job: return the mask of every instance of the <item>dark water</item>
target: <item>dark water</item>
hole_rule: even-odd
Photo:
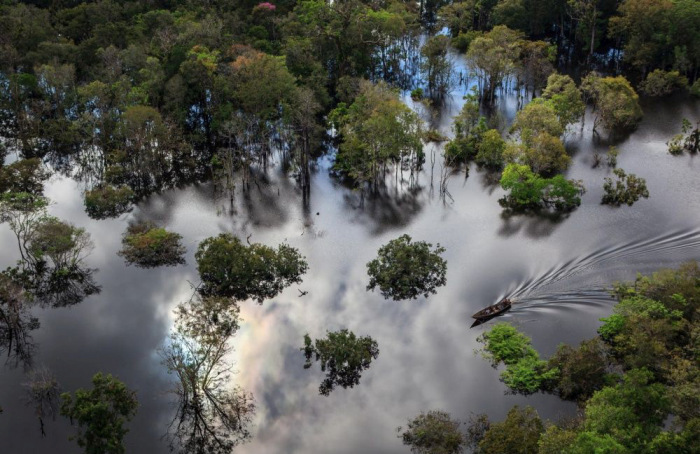
[[[296,185],[273,173],[270,183],[237,200],[233,215],[225,201],[217,200],[210,185],[194,186],[152,197],[118,220],[93,221],[84,214],[79,183],[58,177],[46,184],[53,214],[87,229],[96,245],[88,264],[99,269],[95,276],[103,291],[72,308],[39,310],[41,328],[33,333],[39,349],[34,361],[53,370],[65,390],[86,386],[95,371],[112,372],[138,392],[141,407],[128,436],[127,453],[166,453],[168,445],[161,439],[173,410],[167,391],[169,380],[156,353],[172,325],[171,309],[191,294],[190,283],[198,283],[193,254],[201,239],[226,231],[270,245],[285,241],[303,251],[311,267],[303,282],[261,306],[246,301],[241,308],[245,322],[234,340],[235,381],[255,395],[258,406],[252,442],[237,449],[240,453],[407,453],[396,436],[396,427],[422,410],[443,409],[462,419],[480,411],[500,419],[513,404],[533,404],[544,418],[554,418],[574,412],[574,407],[551,396],[522,397],[505,395],[496,370],[474,353],[477,337],[489,324],[469,330],[472,313],[504,296],[513,296],[518,303],[503,318],[527,332],[543,355],[550,354],[560,342],[574,343],[594,335],[600,317],[608,315],[613,302],[605,291],[612,282],[700,256],[700,163],[697,157],[671,157],[664,144],[679,128],[681,117],[700,118],[700,103],[682,99],[644,104],[645,118],[638,131],[619,144],[619,166],[646,179],[652,198],[616,209],[601,205],[603,178],[611,173],[607,167],[591,168],[593,152],[605,153],[609,144],[592,137],[589,118],[582,134],[577,126],[567,138],[574,157],[568,177],[582,179],[588,189],[581,207],[563,220],[523,216],[504,218],[497,202],[503,192],[474,167],[466,180],[463,173],[452,175],[448,187],[453,200],[445,202],[436,194],[441,165],[436,158],[433,192],[428,173],[421,175],[421,190],[412,195],[386,196],[359,209],[359,198],[328,176],[329,158],[322,159],[313,177],[310,209],[304,212]],[[398,303],[366,291],[366,265],[381,244],[403,233],[447,247],[448,283],[429,299]],[[328,397],[317,395],[322,373],[316,369],[303,370],[302,335],[308,331],[314,338],[341,327],[377,339],[380,349],[379,359],[364,373],[359,388],[335,391]],[[22,398],[22,369],[0,368],[0,453],[75,453],[79,448],[67,441],[68,425],[64,420],[47,424],[48,437],[41,439],[37,420]],[[127,267],[118,255],[121,233],[133,217],[151,219],[183,235],[188,249],[187,266],[149,270]],[[4,225],[0,227],[0,266],[11,266],[18,257],[12,233]],[[433,123],[446,133],[462,101],[460,88]],[[502,110],[511,117],[515,101],[507,99]],[[299,289],[309,293],[299,298]]]

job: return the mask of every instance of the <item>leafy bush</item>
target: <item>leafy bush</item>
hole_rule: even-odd
[[[135,223],[128,226],[122,238],[122,250],[117,253],[124,258],[128,263],[147,268],[162,266],[173,266],[186,263],[183,256],[186,249],[181,243],[182,236],[158,227],[153,223],[149,221]]]

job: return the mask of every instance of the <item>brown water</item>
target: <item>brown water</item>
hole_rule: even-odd
[[[612,208],[600,205],[603,178],[611,173],[607,167],[591,168],[593,152],[604,153],[609,145],[592,137],[589,118],[582,134],[577,126],[567,139],[574,158],[568,177],[582,179],[588,189],[581,207],[566,218],[555,220],[529,216],[502,217],[498,200],[504,193],[477,169],[451,176],[448,189],[454,201],[443,201],[430,186],[430,157],[420,181],[422,189],[410,196],[386,196],[360,207],[358,197],[329,176],[330,157],[321,159],[313,176],[310,209],[302,210],[301,197],[293,182],[272,173],[269,183],[236,200],[235,213],[229,213],[227,202],[216,198],[210,185],[198,185],[153,196],[119,220],[91,221],[83,211],[80,183],[55,176],[47,185],[46,194],[55,202],[50,212],[88,230],[96,246],[87,263],[99,270],[95,276],[103,291],[74,307],[36,311],[42,326],[33,333],[38,347],[34,363],[49,366],[67,391],[87,385],[96,371],[113,373],[137,391],[141,406],[127,437],[127,453],[167,453],[167,444],[161,439],[174,409],[167,391],[169,379],[156,353],[172,326],[171,308],[191,295],[190,283],[198,283],[193,254],[199,241],[224,231],[272,245],[285,241],[301,250],[311,265],[302,285],[292,287],[260,307],[251,302],[242,303],[243,328],[233,340],[237,373],[233,380],[254,394],[258,405],[252,441],[236,450],[242,453],[406,453],[394,429],[422,410],[442,409],[463,420],[480,411],[500,419],[513,404],[533,404],[545,418],[571,414],[575,408],[551,396],[506,396],[497,372],[474,352],[477,337],[490,323],[470,330],[471,314],[509,294],[518,302],[503,318],[532,335],[535,346],[546,356],[561,342],[573,343],[594,335],[600,318],[610,312],[613,302],[603,290],[614,281],[700,257],[700,159],[691,156],[673,157],[666,152],[665,142],[679,130],[681,117],[700,118],[700,102],[678,98],[644,104],[645,118],[638,131],[619,143],[619,166],[646,179],[651,197],[630,207]],[[374,257],[379,246],[403,233],[447,247],[448,283],[430,298],[411,302],[384,301],[379,294],[366,292],[366,263]],[[302,336],[308,331],[314,338],[343,327],[362,335],[371,335],[379,344],[380,354],[355,389],[336,389],[328,398],[318,395],[321,371],[303,369]],[[24,380],[22,368],[0,368],[0,453],[74,453],[79,449],[67,439],[69,428],[65,420],[47,423],[48,436],[42,439],[32,410],[24,405],[20,383]],[[148,218],[182,234],[188,250],[186,266],[149,270],[127,267],[117,255],[122,234],[131,218]],[[4,224],[0,228],[0,266],[13,265],[18,255],[11,232]],[[436,124],[446,133],[461,103],[462,88],[448,102]],[[513,99],[501,104],[506,117],[512,117]],[[436,158],[435,185],[441,172]],[[300,298],[299,289],[309,292]]]

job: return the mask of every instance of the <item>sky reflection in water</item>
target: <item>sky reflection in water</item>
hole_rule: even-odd
[[[130,214],[116,220],[92,221],[84,214],[79,183],[55,176],[45,192],[54,202],[51,213],[87,229],[96,245],[87,265],[100,269],[94,276],[103,291],[72,308],[40,310],[41,328],[33,333],[39,347],[35,362],[52,368],[65,390],[88,385],[93,372],[112,372],[138,392],[141,406],[127,437],[127,453],[166,453],[168,445],[161,439],[173,410],[167,392],[169,379],[156,353],[172,326],[171,308],[191,295],[190,283],[197,284],[194,254],[198,242],[224,231],[270,245],[285,241],[301,250],[311,266],[303,282],[260,306],[248,301],[242,304],[243,326],[234,340],[235,381],[255,395],[258,406],[252,442],[235,450],[241,453],[313,453],[406,453],[394,429],[422,410],[443,409],[462,419],[483,411],[498,419],[514,404],[532,404],[548,419],[574,412],[574,407],[551,396],[505,396],[496,371],[474,353],[476,338],[490,323],[470,330],[472,312],[514,293],[518,302],[504,318],[527,332],[544,355],[552,353],[559,342],[576,342],[594,335],[600,317],[608,314],[613,302],[603,290],[612,282],[700,256],[700,164],[694,156],[671,157],[664,142],[679,130],[681,117],[700,118],[700,104],[677,100],[644,105],[646,116],[638,131],[620,144],[619,168],[646,178],[651,198],[617,210],[600,204],[603,180],[611,172],[604,166],[591,170],[593,152],[605,153],[609,144],[593,142],[588,118],[582,137],[576,127],[567,140],[578,143],[568,178],[583,179],[588,190],[579,209],[559,222],[525,215],[504,219],[497,201],[503,192],[473,166],[466,181],[463,173],[453,175],[448,188],[455,201],[446,204],[430,191],[428,174],[421,175],[421,192],[399,201],[391,197],[358,208],[360,199],[328,176],[329,158],[322,159],[313,177],[310,208],[306,213],[293,183],[274,174],[262,194],[254,189],[248,199],[238,198],[232,215],[225,200],[216,200],[209,185],[198,185],[153,196]],[[366,293],[366,263],[374,257],[379,246],[403,233],[447,247],[448,283],[429,299],[409,302],[384,301],[378,293]],[[379,344],[380,354],[355,389],[336,389],[328,398],[317,394],[322,375],[318,369],[303,370],[302,337],[306,331],[313,337],[344,327],[360,335],[371,335]],[[76,452],[76,447],[67,440],[68,426],[64,420],[47,424],[48,438],[40,439],[38,423],[21,398],[22,371],[5,367],[0,374],[0,436],[5,453]],[[186,266],[148,270],[126,266],[117,254],[123,230],[133,217],[149,219],[183,235],[188,250]],[[0,226],[1,266],[11,266],[17,258],[12,234],[4,225]],[[456,94],[435,126],[446,134],[462,102]],[[300,298],[299,289],[309,292]]]

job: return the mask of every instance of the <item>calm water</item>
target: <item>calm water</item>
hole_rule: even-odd
[[[599,318],[608,314],[614,302],[603,291],[611,282],[700,257],[700,158],[670,156],[664,143],[679,130],[681,117],[700,118],[700,103],[679,98],[644,105],[645,118],[638,131],[620,143],[619,167],[645,178],[652,198],[616,209],[601,205],[603,178],[611,173],[607,167],[591,168],[593,152],[605,153],[609,144],[592,137],[590,117],[582,134],[577,126],[567,139],[574,159],[567,176],[583,180],[588,190],[579,209],[558,221],[526,216],[503,218],[497,201],[504,192],[474,167],[466,180],[463,172],[451,176],[448,189],[454,200],[445,202],[438,197],[439,159],[435,163],[434,191],[430,190],[429,171],[421,175],[421,190],[412,196],[384,197],[359,208],[359,198],[329,176],[330,158],[321,159],[312,181],[310,210],[304,211],[296,185],[273,173],[269,184],[236,201],[235,212],[215,197],[210,185],[194,186],[151,197],[119,220],[91,221],[83,211],[80,183],[55,176],[47,185],[46,194],[55,202],[50,212],[88,230],[96,246],[88,260],[103,291],[74,307],[36,311],[42,325],[33,336],[39,347],[34,361],[52,369],[66,391],[87,385],[96,371],[113,373],[137,391],[141,406],[127,437],[129,453],[166,453],[168,445],[161,439],[173,410],[168,377],[156,353],[172,326],[171,309],[191,295],[190,283],[198,283],[193,254],[199,241],[224,231],[272,245],[285,241],[301,250],[311,266],[303,282],[260,306],[248,301],[242,304],[243,327],[234,339],[236,382],[254,394],[258,405],[252,442],[237,449],[240,453],[406,453],[394,429],[422,410],[443,409],[462,419],[480,411],[500,419],[513,404],[533,404],[544,418],[573,414],[575,408],[551,396],[522,397],[505,395],[496,370],[473,352],[484,326],[470,329],[472,313],[506,295],[514,295],[519,302],[504,318],[529,333],[540,352],[548,356],[560,342],[574,343],[595,334]],[[403,233],[447,247],[448,283],[430,298],[411,302],[384,301],[379,294],[366,292],[366,263],[373,258],[379,246]],[[320,370],[303,370],[302,337],[306,331],[316,338],[341,327],[377,339],[381,353],[355,389],[337,389],[328,397],[319,396]],[[23,370],[0,368],[0,436],[2,453],[78,453],[78,448],[66,439],[70,429],[64,420],[47,423],[47,438],[41,439],[37,420],[22,398]],[[117,254],[122,234],[131,218],[149,218],[183,235],[188,249],[186,266],[149,270],[126,266]],[[4,224],[0,228],[0,267],[13,265],[18,255],[12,234]],[[459,89],[433,124],[448,133],[452,117],[462,105]],[[502,104],[506,119],[512,115],[513,99]],[[300,298],[299,289],[309,292]]]

